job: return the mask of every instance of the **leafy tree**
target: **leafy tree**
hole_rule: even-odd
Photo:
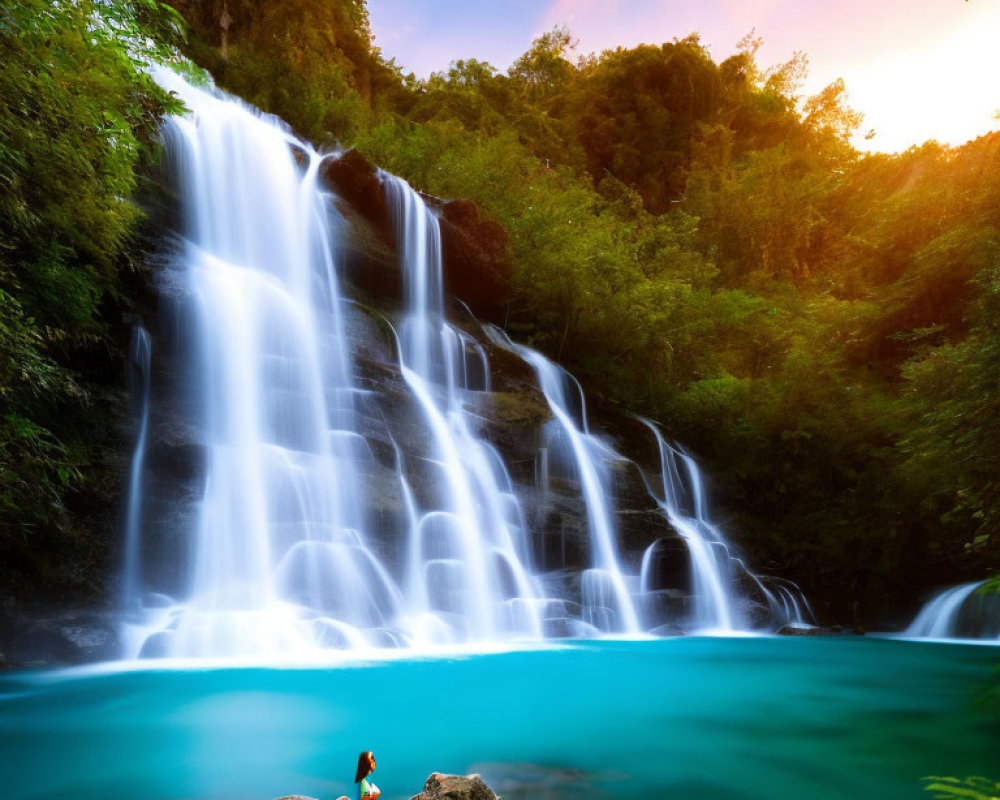
[[[137,267],[132,239],[140,213],[129,201],[139,170],[153,158],[160,115],[177,107],[140,68],[144,59],[165,55],[181,30],[178,16],[153,0],[90,1],[57,4],[36,0],[0,6],[0,96],[0,283],[0,509],[0,549],[9,568],[26,553],[37,559],[49,541],[69,535],[71,523],[65,508],[70,490],[81,485],[92,438],[81,418],[88,395],[85,383],[71,367],[101,348],[105,333],[104,304],[118,296],[120,275]]]
[[[1000,269],[996,266],[1000,243],[994,234],[993,265],[983,272],[978,281],[983,293],[973,309],[974,323],[969,335],[956,344],[937,348],[907,364],[903,373],[909,384],[909,398],[915,418],[901,445],[908,458],[902,468],[908,479],[923,487],[924,503],[935,510],[944,522],[974,533],[970,548],[995,552],[1000,548],[1000,394],[997,389],[1000,384]]]
[[[283,118],[301,134],[312,139],[350,141],[354,134],[367,123],[372,112],[407,100],[400,73],[393,63],[385,61],[373,44],[364,0],[282,0],[278,2],[258,2],[254,0],[213,0],[203,3],[192,0],[172,0],[171,4],[190,20],[193,32],[189,53],[212,72],[219,84],[257,106]]]

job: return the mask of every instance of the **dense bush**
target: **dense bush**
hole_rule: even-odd
[[[0,190],[0,556],[6,568],[22,560],[44,560],[55,543],[72,534],[72,522],[66,514],[66,496],[84,480],[91,438],[86,421],[87,381],[73,366],[90,351],[101,348],[106,329],[101,305],[120,293],[120,274],[135,267],[132,243],[139,212],[129,201],[140,169],[152,153],[160,114],[174,105],[140,68],[140,59],[156,55],[178,36],[182,19],[152,0],[52,4],[43,0],[22,0],[0,6]]]

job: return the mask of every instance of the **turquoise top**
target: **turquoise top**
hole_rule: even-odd
[[[361,780],[358,785],[358,800],[370,795],[373,793],[374,785],[367,776]]]

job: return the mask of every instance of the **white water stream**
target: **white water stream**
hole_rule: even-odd
[[[977,593],[984,582],[973,582],[943,590],[926,603],[902,635],[911,638],[946,639],[976,639],[1000,641],[1000,595]]]
[[[156,550],[146,547],[144,467],[149,435],[149,336],[137,331],[135,348],[141,410],[127,514],[123,585],[125,657],[244,657],[386,647],[429,647],[565,636],[635,635],[669,621],[687,630],[733,631],[750,627],[737,581],[755,580],[768,616],[751,627],[772,629],[807,616],[798,594],[783,584],[763,581],[745,569],[708,518],[700,474],[693,460],[669,446],[652,424],[661,451],[663,537],[685,542],[691,556],[694,613],[650,615],[648,605],[653,543],[643,559],[620,552],[613,467],[627,461],[589,430],[583,392],[574,378],[542,355],[487,329],[490,344],[511,350],[531,366],[553,417],[541,429],[536,486],[519,485],[485,430],[481,401],[492,390],[486,345],[446,318],[439,221],[415,191],[397,177],[383,176],[403,276],[404,308],[397,322],[398,368],[414,409],[427,452],[401,448],[393,438],[401,524],[389,532],[373,526],[369,480],[373,452],[358,410],[365,393],[358,389],[337,260],[338,217],[318,177],[323,158],[279,123],[220,93],[194,88],[168,70],[155,70],[155,78],[184,101],[190,113],[166,121],[162,138],[176,177],[183,223],[172,265],[187,305],[192,422],[206,465],[192,522],[178,521],[180,583],[165,592],[152,584],[143,563]],[[525,503],[528,492],[549,492],[551,469],[578,493],[587,560],[577,571],[546,571],[539,563]],[[433,477],[413,486],[416,462]]]

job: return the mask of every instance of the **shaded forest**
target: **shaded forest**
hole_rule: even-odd
[[[169,57],[178,46],[224,88],[281,117],[320,146],[351,146],[424,191],[444,197],[470,197],[505,228],[513,248],[513,269],[500,323],[577,374],[597,400],[658,419],[710,469],[728,530],[762,569],[797,580],[828,621],[879,623],[941,584],[991,575],[1000,558],[1000,133],[952,149],[930,142],[897,155],[863,154],[850,144],[862,123],[838,81],[813,97],[800,97],[804,58],[769,68],[757,63],[758,40],[748,35],[734,55],[717,64],[697,37],[578,57],[569,30],[557,28],[540,37],[506,72],[470,58],[422,81],[404,73],[374,47],[363,0],[207,0],[80,2],[71,11],[33,0],[0,11],[5,104],[0,109],[0,370],[3,374],[0,416],[0,546],[14,580],[52,579],[57,553],[95,559],[101,547],[74,528],[74,509],[93,500],[108,439],[100,395],[122,381],[122,320],[137,303],[134,275],[146,268],[140,213],[125,201],[156,156],[156,120],[175,106],[136,68],[139,57]],[[106,20],[87,36],[84,17]]]

